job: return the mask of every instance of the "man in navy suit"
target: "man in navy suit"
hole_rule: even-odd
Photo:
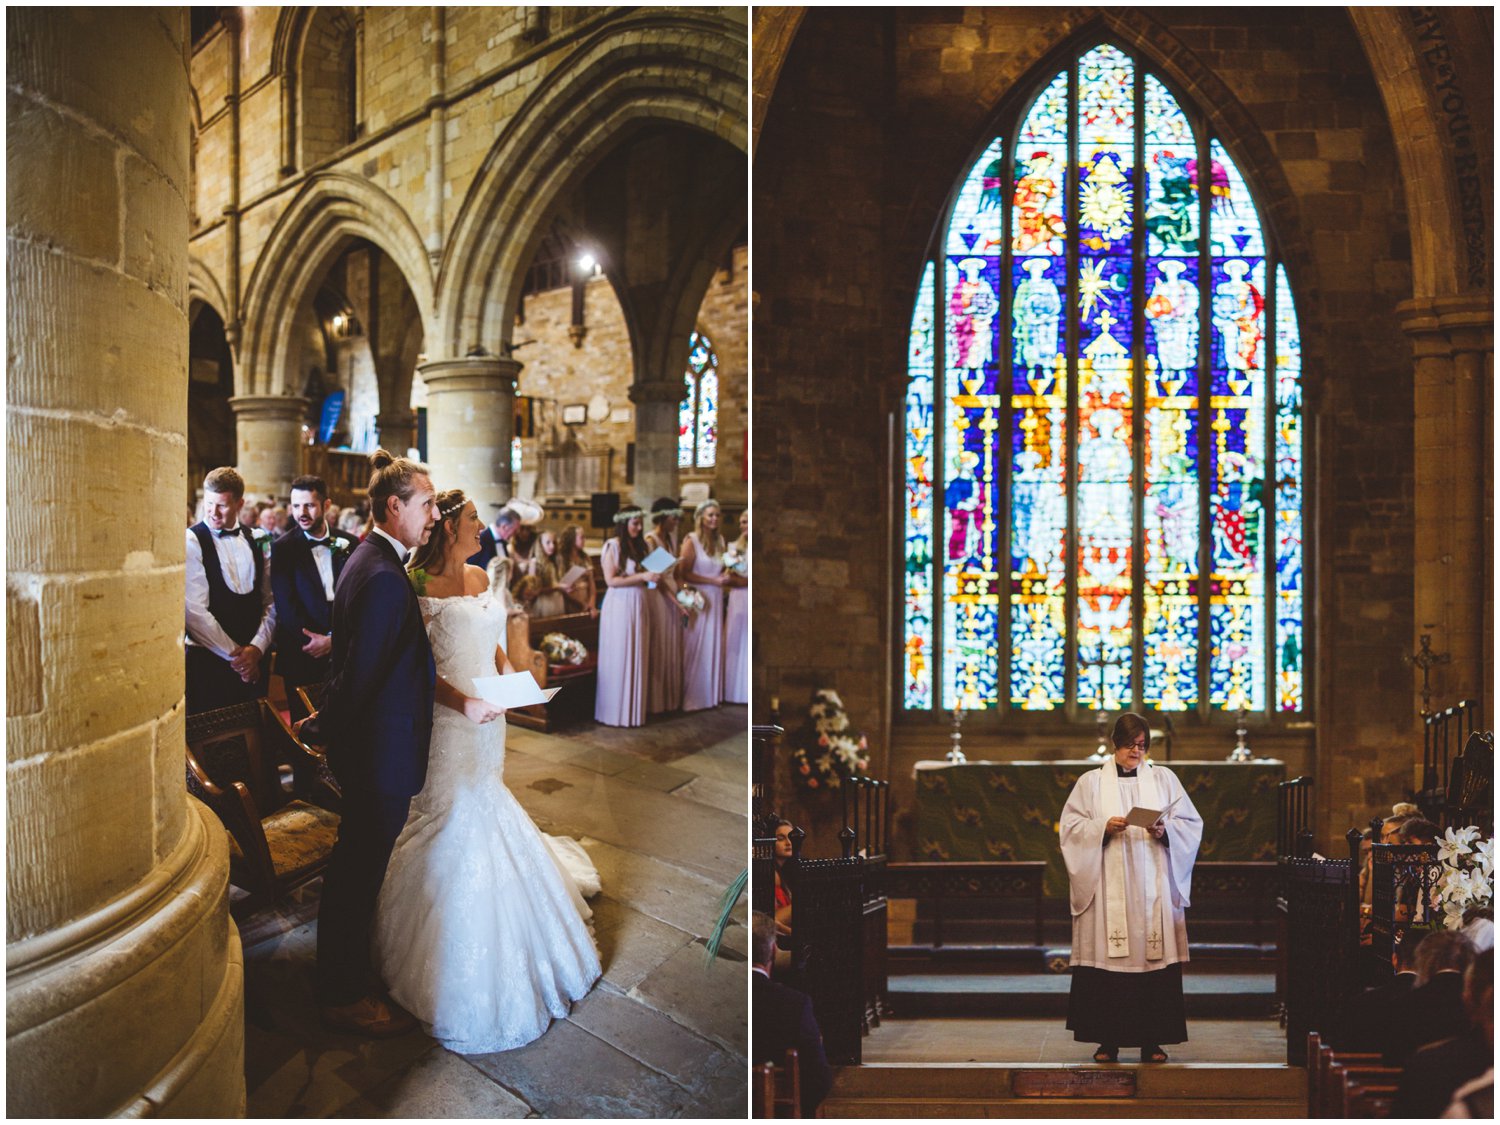
[[[379,1037],[401,1034],[415,1025],[415,1020],[386,997],[372,967],[371,938],[376,902],[392,849],[406,819],[411,799],[424,785],[432,723],[436,670],[417,598],[403,566],[411,550],[425,542],[436,520],[435,494],[425,466],[376,451],[369,493],[374,525],[367,539],[355,549],[340,576],[333,605],[331,672],[318,712],[300,723],[299,730],[309,741],[326,745],[329,764],[343,791],[340,831],[325,874],[319,912],[317,960],[322,1017],[330,1026]]]
[[[353,537],[330,529],[326,518],[327,488],[321,477],[299,476],[291,485],[291,513],[296,525],[272,544],[270,568],[275,607],[276,669],[285,682],[293,722],[308,714],[295,689],[300,686],[324,683],[331,673],[332,617],[335,585],[357,542]]]
[[[814,1012],[811,998],[806,994],[771,979],[776,943],[776,924],[773,917],[756,911],[752,918],[752,999],[753,1009],[752,1042],[753,1062],[783,1065],[787,1049],[797,1049],[802,1103],[801,1116],[812,1118],[831,1086],[833,1077]]]
[[[468,564],[477,566],[487,570],[489,562],[499,555],[503,556],[508,553],[508,542],[521,522],[519,515],[509,507],[501,505],[492,524],[482,531],[480,537],[480,550],[466,560]]]

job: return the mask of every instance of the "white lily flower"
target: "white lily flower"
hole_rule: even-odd
[[[1456,866],[1455,860],[1470,854],[1469,840],[1463,835],[1463,831],[1457,831],[1452,828],[1448,828],[1439,839],[1439,858],[1442,862],[1451,866]]]

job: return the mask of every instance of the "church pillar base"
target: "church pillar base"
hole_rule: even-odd
[[[235,396],[228,401],[236,416],[237,468],[245,479],[247,495],[287,497],[290,483],[299,474],[299,453],[308,403],[305,398],[274,395]]]
[[[243,993],[243,960],[237,931],[227,912],[228,848],[223,827],[200,803],[194,801],[179,845],[143,881],[101,909],[46,933],[7,944],[7,1110],[15,1116],[169,1116],[214,1117],[242,1115],[245,1111]]]
[[[481,520],[490,521],[497,506],[512,498],[511,444],[514,430],[514,405],[517,377],[522,365],[514,359],[484,356],[428,362],[418,369],[428,391],[428,460],[434,486],[439,492],[460,487],[475,504]]]
[[[634,475],[634,496],[641,505],[648,508],[658,497],[679,498],[678,451],[679,412],[685,391],[681,379],[674,382],[638,382],[630,389],[630,398],[634,402],[636,423]]]

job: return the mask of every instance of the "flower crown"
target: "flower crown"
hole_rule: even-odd
[[[656,510],[650,512],[650,517],[653,524],[665,518],[680,517],[684,514],[684,510],[678,507]]]
[[[632,519],[641,518],[643,521],[646,517],[646,513],[638,507],[634,507],[617,512],[613,518],[613,522],[618,525],[626,523]]]

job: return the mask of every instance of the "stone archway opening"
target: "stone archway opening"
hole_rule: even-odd
[[[235,459],[235,423],[230,401],[234,393],[233,359],[223,320],[217,310],[205,301],[194,300],[189,309],[189,339],[187,439],[188,447],[187,460],[188,504],[191,509],[195,505],[202,480],[209,471],[218,466],[233,464]]]

